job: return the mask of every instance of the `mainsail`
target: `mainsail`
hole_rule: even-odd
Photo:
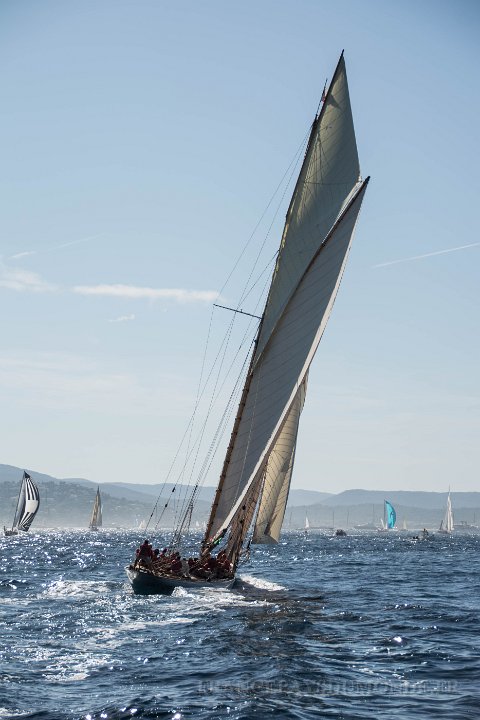
[[[396,518],[396,512],[393,506],[389,501],[385,500],[384,503],[384,514],[385,512],[384,526],[387,530],[395,528]]]
[[[89,526],[90,530],[96,530],[102,526],[102,510],[101,497],[99,487],[97,487],[97,490]]]
[[[37,486],[28,473],[24,470],[16,510],[12,527],[12,532],[24,531],[28,531],[40,506],[40,494]]]
[[[305,157],[288,211],[277,261],[225,461],[205,535],[205,547],[211,547],[230,530],[228,552],[235,566],[259,498],[260,502],[255,527],[255,537],[274,541],[278,539],[290,485],[300,413],[304,403],[307,374],[331,312],[339,287],[368,180],[361,181],[344,59],[342,54],[320,112],[313,124]]]

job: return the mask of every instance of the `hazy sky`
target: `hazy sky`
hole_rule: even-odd
[[[254,259],[263,246],[256,273],[267,267],[277,248],[291,188],[268,204],[303,143],[326,80],[330,77],[344,47],[362,174],[372,176],[338,299],[310,373],[307,401],[301,422],[293,486],[334,492],[356,487],[372,489],[479,490],[480,445],[479,328],[480,234],[478,230],[480,5],[476,0],[352,1],[263,0],[166,2],[159,0],[32,1],[2,0],[0,7],[0,132],[2,136],[0,238],[0,461],[62,477],[83,476],[95,481],[163,482],[194,407],[211,318],[210,353],[230,320],[227,311],[212,311],[212,300],[235,305]],[[268,205],[268,210],[230,282],[225,282]],[[214,460],[207,484],[216,484],[223,446]],[[241,306],[250,313],[258,311],[252,295]],[[240,338],[250,321],[238,318],[235,326]]]

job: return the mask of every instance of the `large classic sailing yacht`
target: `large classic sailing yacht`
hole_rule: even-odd
[[[229,587],[233,582],[240,557],[245,550],[247,535],[253,524],[253,542],[276,542],[279,538],[290,487],[300,417],[305,399],[309,369],[328,320],[339,288],[368,180],[361,179],[343,52],[313,123],[304,159],[288,210],[285,225],[266,303],[259,325],[241,398],[203,541],[197,558],[186,567],[175,570],[175,546],[170,548],[166,558],[141,557],[127,568],[128,576],[136,592],[171,592],[175,586],[215,585]],[[214,551],[222,571],[216,573]],[[185,527],[184,519],[180,524],[180,530]]]

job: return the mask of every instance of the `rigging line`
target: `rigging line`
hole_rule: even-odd
[[[218,401],[220,394],[228,379],[230,372],[227,373],[224,378],[219,389],[218,386],[218,382],[221,372],[221,367],[220,367],[217,375],[217,379],[210,403],[210,407],[202,430],[199,437],[195,442],[189,457],[187,458],[186,463],[190,461],[194,448],[197,447],[197,451],[191,472],[189,483],[187,487],[191,486],[191,481],[197,460],[206,425],[210,417],[212,410],[214,404]],[[214,440],[212,440],[209,451],[204,459],[202,467],[199,473],[198,479],[192,491],[191,495],[194,495],[197,487],[205,482],[205,467],[212,452],[216,453],[218,449],[219,441],[218,441],[216,450],[213,450],[214,446]],[[244,336],[233,358],[230,368],[233,369],[235,362],[239,355],[241,350],[244,345],[247,338],[251,332],[247,329],[244,334]],[[182,524],[184,521],[184,512],[186,497],[180,510],[176,515],[175,525],[178,527],[179,517],[182,517]],[[233,325],[233,318],[230,324],[230,332],[228,336],[230,336]],[[218,431],[218,427],[215,436],[217,438]],[[224,354],[226,353],[227,347],[225,347]],[[252,325],[250,321],[249,326]]]
[[[236,309],[232,308],[222,305],[218,304],[214,304],[214,307],[218,307],[219,308],[228,310],[238,314],[241,314],[256,318],[256,319],[261,320],[261,316],[258,316],[251,313],[246,312],[240,309]]]
[[[215,456],[219,448],[235,406],[235,401],[238,397],[242,386],[251,349],[251,347],[244,359],[242,366],[232,391],[228,402],[218,423],[217,428],[202,466],[197,483],[192,494],[192,500],[197,493],[200,486],[202,486],[211,468]]]
[[[264,276],[265,276],[270,269],[273,262],[275,261],[279,254],[279,250],[277,250],[264,268],[259,275],[255,281],[245,294],[243,298],[243,303],[253,291],[262,278]],[[265,292],[266,287],[271,275],[269,274],[263,288],[262,293]],[[260,303],[260,299],[256,303],[255,309],[257,309]]]
[[[251,351],[252,341],[250,347],[244,359],[229,399],[224,410],[203,462],[202,466],[199,472],[198,479],[193,491],[192,496],[196,493],[197,488],[203,485],[207,476],[216,453],[217,452],[226,427],[233,410],[233,401],[238,395],[241,382],[245,374],[245,368]],[[234,357],[232,365],[238,357],[247,337],[250,334],[246,331]],[[229,372],[225,377],[214,401],[215,403],[220,396],[220,394],[227,381]]]
[[[292,168],[288,181],[285,185],[284,190],[278,204],[272,219],[256,257],[256,258],[250,273],[245,283],[243,291],[238,304],[239,305],[244,302],[245,297],[248,292],[248,285],[253,275],[267,241],[284,199],[288,191],[301,158],[301,151],[305,145],[305,137],[299,152],[297,152],[296,160],[294,164],[291,164]],[[286,177],[286,172],[282,180]]]
[[[205,346],[197,389],[196,399],[193,414],[194,419],[199,405],[200,399],[200,394],[205,366],[207,353],[209,342],[212,325],[214,311],[212,306],[209,324]],[[190,434],[187,446],[187,453],[190,446],[193,430],[194,422],[192,422],[190,429]]]
[[[202,426],[200,436],[192,449],[192,452],[196,446],[196,451],[191,470],[189,484],[192,478],[199,452],[201,444],[205,431],[206,425],[210,416],[214,402],[215,395],[218,385],[220,374],[221,374],[233,327],[235,319],[233,315],[227,335],[227,341],[225,342],[222,357],[218,367],[217,376],[214,385],[205,421]],[[185,493],[185,498],[179,511],[178,516],[182,516],[184,510],[184,506],[187,498],[187,489]],[[185,470],[188,462],[187,458],[184,465]],[[175,525],[177,522],[177,516],[175,518]]]
[[[217,451],[225,430],[228,421],[233,411],[234,405],[234,401],[237,399],[242,386],[245,375],[247,363],[250,353],[249,352],[246,357],[238,376],[235,385],[225,409],[218,424],[217,429],[210,445],[210,448],[202,466],[201,472],[202,482],[203,482],[208,473],[212,463],[214,454]]]
[[[277,186],[260,218],[256,224],[251,234],[234,264],[221,289],[219,294],[221,295],[226,287],[241,260],[267,212],[290,170],[293,164],[295,168],[298,163],[298,157],[301,152],[310,133],[309,131],[302,141],[299,148],[295,153],[293,158]]]
[[[248,324],[246,329],[235,354],[234,355],[231,362],[230,369],[234,369],[233,368],[248,338],[251,337],[251,330],[252,320]],[[214,402],[217,402],[230,374],[230,370],[225,376],[215,398],[214,397]],[[245,358],[242,362],[242,367],[243,368],[247,360]],[[248,359],[250,349],[245,357]],[[241,374],[245,371],[242,369]],[[231,328],[232,326],[233,320],[231,323]],[[250,342],[250,347],[251,349],[251,340]],[[238,383],[238,377],[236,382]]]
[[[203,462],[202,469],[199,474],[199,478],[192,492],[189,504],[180,524],[175,531],[175,540],[178,541],[187,518],[190,505],[194,503],[194,501],[210,470],[214,458],[217,452],[234,408],[234,402],[238,395],[242,386],[241,381],[245,373],[245,369],[248,358],[248,353],[231,394],[226,407],[219,422],[206,457]]]
[[[162,487],[153,511],[154,513],[164,489],[169,478],[172,473],[183,446],[190,427],[194,420],[195,412],[193,412],[188,423],[183,436],[180,442]],[[225,335],[209,374],[205,382],[205,384],[201,392],[198,400],[201,400],[205,391],[221,352],[221,349],[226,340],[226,335]],[[157,520],[155,528],[156,529],[168,505],[169,500],[164,507],[160,516]],[[178,479],[174,484],[175,489]],[[174,492],[173,488],[172,492]]]
[[[218,398],[225,381],[221,384],[219,393],[217,391],[221,373],[224,365],[227,351],[231,339],[235,317],[230,324],[228,337],[228,341],[225,346],[221,362],[219,366],[217,375],[212,392],[205,422],[202,427],[202,431],[199,440],[197,453],[191,471],[190,480],[193,476],[193,474],[200,449],[200,445],[204,436],[207,422],[210,417],[212,410],[214,404]]]

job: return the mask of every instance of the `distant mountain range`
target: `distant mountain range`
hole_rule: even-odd
[[[383,514],[384,498],[393,503],[397,513],[397,524],[401,525],[405,518],[408,527],[438,527],[445,509],[447,493],[407,491],[374,491],[355,489],[336,494],[298,489],[291,489],[284,524],[285,528],[298,529],[304,527],[306,514],[311,527],[350,527],[367,523],[379,525]],[[173,527],[186,504],[190,488],[178,485],[173,493],[174,484],[158,484],[106,482],[98,484],[102,494],[104,523],[105,527],[136,527],[151,517],[162,527]],[[87,527],[98,483],[82,478],[68,478],[60,479],[32,470],[27,470],[40,486],[41,506],[34,524],[39,527]],[[12,522],[23,468],[0,464],[0,524],[7,525]],[[451,493],[456,523],[480,524],[480,492]],[[208,517],[215,490],[209,485],[200,489],[192,517],[192,527],[202,527]]]

